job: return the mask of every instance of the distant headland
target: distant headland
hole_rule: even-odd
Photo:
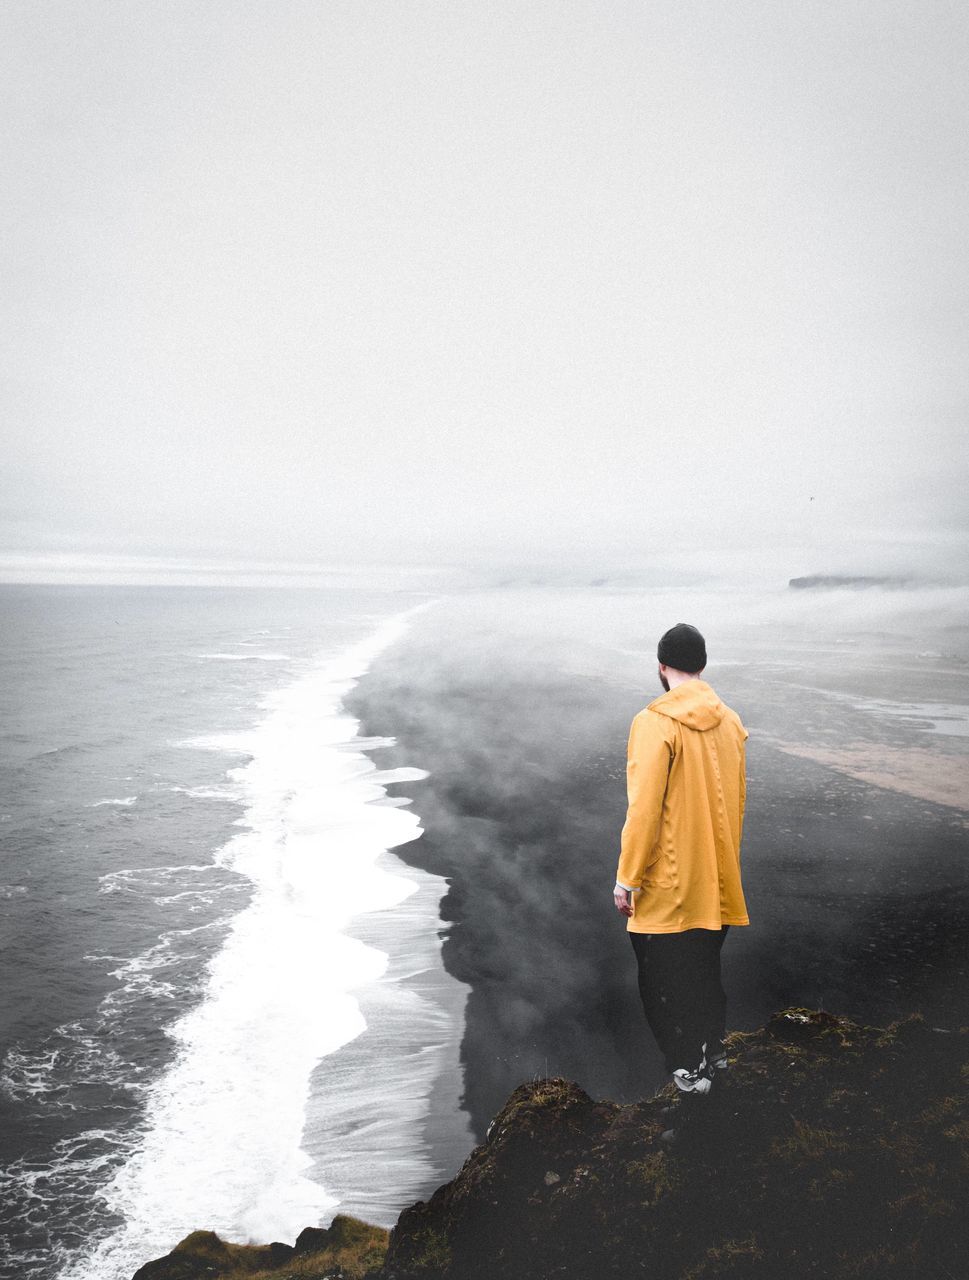
[[[822,589],[845,588],[858,589],[876,587],[896,589],[912,585],[912,579],[895,576],[874,576],[868,575],[856,576],[816,574],[791,578],[788,586],[795,589]]]

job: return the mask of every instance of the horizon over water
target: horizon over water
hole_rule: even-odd
[[[388,850],[421,836],[420,817],[383,785],[424,778],[419,769],[382,770],[369,756],[395,739],[361,738],[341,698],[433,599],[421,590],[3,587],[8,638],[2,654],[6,708],[1,764],[6,778],[0,904],[5,971],[12,976],[2,1002],[3,1230],[11,1251],[0,1275],[121,1280],[201,1225],[234,1240],[288,1239],[340,1209],[390,1223],[404,1203],[429,1190],[446,1173],[422,1129],[439,1076],[456,1076],[464,988],[441,969],[437,907],[446,881],[406,867]],[[451,1142],[460,1146],[468,1132],[453,1085]],[[369,913],[380,923],[366,942],[348,929]],[[375,1073],[395,1079],[394,1098],[367,1086]],[[408,1034],[381,1035],[360,1010],[378,1019]],[[348,1076],[346,1046],[360,1044]]]

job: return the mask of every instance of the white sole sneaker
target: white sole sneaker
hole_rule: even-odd
[[[711,1086],[711,1081],[707,1076],[681,1068],[673,1071],[672,1078],[679,1092],[683,1093],[704,1095],[710,1092]]]

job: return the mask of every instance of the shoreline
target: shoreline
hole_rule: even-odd
[[[320,1060],[311,1075],[302,1149],[312,1160],[306,1172],[339,1198],[333,1213],[351,1215],[390,1228],[405,1205],[430,1193],[459,1169],[474,1143],[460,1104],[460,1050],[467,990],[442,965],[437,935],[427,932],[443,892],[440,878],[402,860],[397,846],[378,857],[374,870],[417,884],[414,892],[393,907],[356,916],[343,931],[348,937],[388,956],[385,972],[347,991],[357,1002],[366,1028],[356,1037]],[[388,1091],[396,1099],[394,1116],[382,1115]]]

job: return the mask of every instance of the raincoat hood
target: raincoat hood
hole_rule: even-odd
[[[700,679],[692,679],[675,686],[650,703],[647,709],[675,719],[688,728],[703,731],[715,728],[726,715],[726,708],[710,685]]]

